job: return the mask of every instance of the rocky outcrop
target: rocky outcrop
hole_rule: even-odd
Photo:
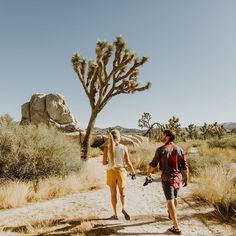
[[[77,122],[68,107],[63,96],[59,94],[49,94],[37,93],[31,96],[30,101],[22,105],[21,108],[22,117],[20,122],[22,125],[27,124],[35,124],[44,123],[48,125],[54,126],[63,132],[77,132],[81,130]]]
[[[62,132],[71,140],[78,143],[82,143],[85,135],[85,131],[81,129],[67,105],[63,96],[59,94],[52,94],[37,93],[33,94],[29,102],[24,103],[21,107],[22,118],[20,123],[21,125],[30,124],[36,124],[43,123],[55,127]],[[139,147],[148,142],[148,138],[137,135],[121,135],[121,143],[126,145],[130,145],[135,147]],[[107,135],[97,134],[93,134],[91,142],[91,147],[102,147],[107,139]]]

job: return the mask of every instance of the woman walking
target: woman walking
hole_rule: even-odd
[[[110,219],[118,219],[117,210],[117,185],[119,190],[122,207],[122,212],[126,220],[130,220],[130,217],[126,210],[125,190],[127,173],[125,167],[126,164],[130,171],[133,180],[135,177],[135,172],[132,164],[130,160],[127,148],[125,145],[120,144],[120,135],[119,131],[114,129],[108,133],[108,139],[104,147],[103,158],[103,166],[108,164],[107,175],[107,184],[110,188],[111,197],[111,201],[114,212],[114,215]]]

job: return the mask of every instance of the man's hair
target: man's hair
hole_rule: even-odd
[[[173,141],[175,139],[176,135],[176,133],[174,131],[170,130],[166,129],[168,130],[164,130],[163,133],[167,136],[169,137],[169,141]]]

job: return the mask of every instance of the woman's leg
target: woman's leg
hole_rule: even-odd
[[[126,211],[126,193],[125,189],[126,183],[126,177],[127,173],[125,169],[121,169],[120,171],[119,169],[118,184],[118,185],[120,196],[122,207],[122,213],[123,213],[126,220],[130,220],[130,216],[129,215]]]
[[[110,186],[111,198],[112,206],[114,211],[114,215],[117,216],[117,195],[116,186],[112,186],[111,188]]]
[[[117,178],[117,183],[119,190],[121,203],[122,205],[122,210],[125,210],[126,204],[125,185],[126,187],[126,177],[127,173],[125,169],[122,168],[122,169],[117,170],[118,180]]]
[[[122,210],[125,210],[126,204],[125,188],[126,187],[119,187],[120,198],[122,206]]]

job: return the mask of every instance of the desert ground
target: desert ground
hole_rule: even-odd
[[[112,214],[112,210],[110,200],[109,190],[106,186],[98,190],[93,190],[72,195],[54,200],[32,203],[20,208],[4,210],[0,210],[0,223],[1,235],[90,235],[88,236],[102,235],[174,235],[167,230],[172,226],[171,221],[168,219],[165,200],[161,186],[160,180],[157,176],[154,182],[144,187],[143,188],[144,176],[138,176],[135,181],[128,178],[127,183],[127,210],[131,217],[131,221],[126,221],[121,212],[121,206],[119,205],[119,220],[110,220],[109,218]],[[193,199],[191,195],[192,183],[186,188],[181,188],[179,196],[178,214],[182,229],[182,235],[205,235],[227,235],[231,236],[236,235],[236,230],[229,225],[219,220],[214,214],[213,208]],[[101,181],[105,181],[105,168],[95,168],[101,165],[101,157],[89,160],[91,166],[94,166],[93,171],[100,171]]]

